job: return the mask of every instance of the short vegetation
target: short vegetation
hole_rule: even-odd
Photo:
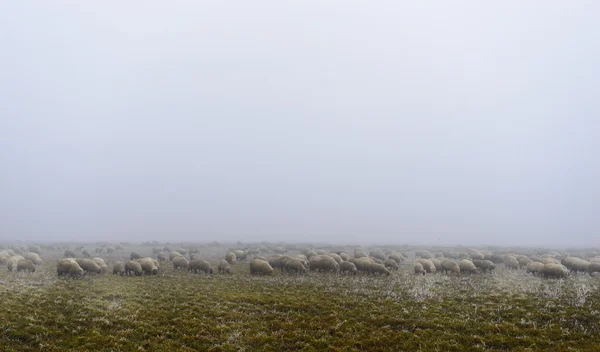
[[[332,272],[284,273],[276,269],[272,275],[250,275],[251,255],[232,264],[230,273],[218,273],[217,264],[228,252],[227,246],[215,245],[203,246],[195,256],[206,260],[215,268],[213,273],[174,269],[171,261],[162,261],[157,275],[113,275],[112,264],[117,260],[128,262],[131,251],[156,258],[150,246],[129,246],[111,253],[93,254],[104,259],[109,268],[104,274],[87,274],[80,278],[57,276],[56,265],[65,250],[41,251],[42,264],[34,271],[9,272],[4,264],[0,270],[0,350],[5,351],[285,351],[291,350],[318,351],[598,351],[600,344],[600,278],[583,273],[575,273],[558,280],[530,274],[524,269],[510,270],[501,264],[491,273],[478,272],[471,275],[438,272],[415,275],[413,258],[408,258],[388,275],[342,274]],[[71,244],[70,249],[80,256],[81,251]]]

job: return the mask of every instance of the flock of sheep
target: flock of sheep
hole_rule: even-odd
[[[261,245],[254,248],[230,249],[215,264],[218,273],[228,274],[232,272],[231,266],[240,261],[249,261],[250,275],[272,275],[277,268],[283,273],[296,274],[305,274],[310,271],[343,274],[389,275],[403,265],[412,265],[415,274],[422,275],[438,272],[455,275],[493,272],[497,265],[502,265],[507,269],[525,269],[528,273],[549,278],[566,278],[569,274],[581,272],[594,276],[600,276],[600,257],[597,252],[579,253],[577,257],[566,253],[546,252],[542,254],[497,253],[474,249],[457,252],[450,250],[431,252],[427,250],[418,250],[414,252],[403,252],[386,249],[373,249],[368,252],[358,249],[348,251],[315,249],[307,246],[303,247],[290,246],[298,254],[290,254],[285,245],[271,246]],[[112,274],[124,276],[156,275],[164,262],[171,261],[174,270],[185,270],[190,272],[212,274],[214,265],[203,259],[197,258],[198,250],[194,248],[182,248],[172,249],[166,246],[152,248],[152,256],[143,257],[134,251],[126,261],[117,260],[112,265]],[[63,259],[58,260],[56,267],[58,276],[80,277],[87,273],[102,274],[108,272],[108,265],[101,257],[93,257],[84,247],[77,247],[74,251],[81,251],[81,256],[77,257],[71,249],[65,249]],[[34,245],[26,246],[12,245],[8,248],[0,247],[0,264],[6,264],[9,271],[25,271],[34,272],[42,263],[40,246]],[[122,245],[97,247],[95,253],[113,254],[124,250]],[[48,249],[56,250],[61,248],[55,246]],[[273,252],[268,258],[263,255]]]

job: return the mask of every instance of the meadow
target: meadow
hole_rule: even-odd
[[[154,276],[127,276],[91,274],[79,279],[56,276],[56,263],[63,251],[42,252],[43,264],[34,273],[10,272],[4,267],[0,268],[0,351],[274,351],[291,350],[314,351],[326,350],[339,351],[600,351],[600,278],[582,274],[572,275],[565,279],[547,279],[531,275],[522,270],[510,270],[500,266],[492,274],[454,275],[440,274],[415,275],[410,260],[389,276],[345,275],[311,272],[306,275],[290,275],[277,271],[273,276],[251,276],[247,261],[233,265],[233,274],[196,274],[174,270],[171,262],[162,263],[159,274]],[[111,254],[99,254],[109,265],[116,260],[126,260],[132,250],[151,256],[151,247],[136,245]],[[213,264],[227,252],[227,246],[203,246],[199,255]]]

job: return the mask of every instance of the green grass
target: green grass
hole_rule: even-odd
[[[107,351],[128,350],[151,351],[268,351],[272,350],[395,351],[598,351],[600,340],[600,279],[582,275],[563,280],[547,280],[530,276],[523,271],[498,270],[494,275],[477,275],[459,278],[442,275],[414,276],[409,265],[389,277],[351,277],[312,273],[307,276],[288,276],[277,273],[274,277],[251,277],[246,263],[235,265],[233,275],[196,275],[174,271],[170,263],[164,265],[157,276],[121,277],[110,274],[89,276],[81,280],[56,278],[55,259],[46,258],[44,266],[35,273],[8,273],[4,267],[0,272],[0,351]]]

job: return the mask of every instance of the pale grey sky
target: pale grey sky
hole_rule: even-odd
[[[600,21],[599,1],[454,1],[434,2],[412,1],[109,1],[72,1],[1,1],[0,12],[0,239],[212,240],[300,240],[309,241],[600,245]]]

